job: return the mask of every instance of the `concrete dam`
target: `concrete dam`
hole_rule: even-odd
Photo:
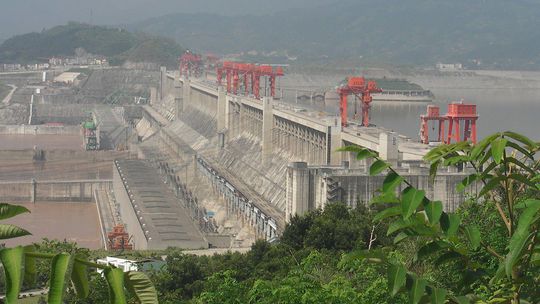
[[[351,206],[368,203],[381,184],[384,176],[368,176],[370,160],[357,161],[353,153],[337,152],[338,147],[358,145],[378,152],[381,157],[391,163],[413,184],[425,189],[429,198],[443,201],[446,210],[453,210],[466,198],[454,190],[466,173],[444,168],[432,183],[428,178],[428,169],[422,159],[430,148],[398,133],[379,127],[362,127],[354,122],[343,128],[339,117],[325,113],[313,112],[271,97],[256,98],[228,93],[223,88],[206,79],[180,77],[178,73],[171,73],[161,68],[158,87],[151,89],[150,104],[143,107],[142,117],[135,127],[141,141],[137,148],[139,158],[145,159],[168,171],[171,190],[189,194],[191,199],[225,219],[233,218],[257,237],[270,240],[280,235],[290,217],[317,208],[322,208],[330,202],[341,201]]]

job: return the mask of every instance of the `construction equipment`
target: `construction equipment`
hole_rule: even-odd
[[[188,78],[191,76],[197,77],[201,77],[203,72],[204,65],[203,61],[202,56],[193,53],[188,49],[180,58],[180,75]]]
[[[362,118],[361,125],[367,127],[369,126],[369,110],[371,106],[372,98],[371,93],[378,93],[382,92],[382,89],[378,88],[375,81],[366,81],[364,77],[350,77],[345,84],[337,88],[337,92],[340,97],[340,108],[341,122],[343,127],[348,126],[348,115],[347,108],[349,95],[353,95],[359,98],[362,104]]]
[[[130,239],[129,235],[125,230],[125,229],[124,225],[117,225],[115,226],[114,226],[112,231],[107,234],[107,235],[109,242],[109,249],[112,250],[131,250],[133,249],[133,245],[129,243]]]
[[[85,150],[98,150],[99,148],[99,132],[97,129],[96,123],[92,120],[87,121],[82,124],[83,140],[83,145]]]
[[[438,134],[438,141],[447,144],[449,144],[453,142],[470,141],[475,144],[477,141],[477,130],[476,125],[478,117],[475,104],[466,104],[461,101],[448,104],[448,112],[445,116],[440,115],[439,107],[434,105],[428,105],[427,111],[426,115],[421,115],[421,119],[420,138],[422,143],[429,144],[429,121],[439,121]],[[448,131],[446,139],[445,137],[445,125],[448,120]],[[462,120],[464,123],[463,131],[461,131],[461,124]]]
[[[444,142],[444,129],[445,125],[446,117],[440,115],[440,110],[439,106],[433,105],[427,105],[427,113],[421,115],[421,123],[420,134],[421,142],[427,144],[429,143],[429,121],[438,121],[438,142]]]
[[[283,67],[275,67],[268,65],[259,65],[247,63],[241,63],[226,61],[220,66],[217,66],[216,70],[217,76],[217,84],[222,85],[223,76],[226,78],[227,93],[239,94],[239,89],[241,84],[243,89],[241,93],[247,96],[248,95],[252,94],[259,100],[261,96],[261,91],[260,86],[262,77],[266,77],[269,84],[269,91],[264,94],[274,97],[276,96],[277,78],[284,75]]]

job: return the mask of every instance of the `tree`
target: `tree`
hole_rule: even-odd
[[[407,268],[407,264],[392,259],[380,252],[363,252],[363,260],[383,265],[388,273],[389,288],[393,295],[404,290],[408,291],[410,303],[417,303],[428,298],[434,303],[468,303],[474,301],[510,302],[515,304],[537,300],[540,295],[536,287],[540,270],[540,248],[538,241],[540,234],[540,163],[535,157],[540,149],[540,144],[514,132],[504,132],[491,135],[475,145],[467,142],[439,146],[428,153],[425,158],[431,164],[430,175],[435,178],[439,166],[452,166],[465,167],[472,172],[457,187],[457,191],[464,191],[473,185],[480,184],[482,189],[473,198],[497,214],[497,222],[505,228],[506,234],[497,248],[487,242],[488,236],[482,233],[476,222],[469,221],[460,213],[444,211],[442,202],[430,200],[425,196],[425,192],[414,187],[372,151],[351,146],[342,150],[356,152],[358,160],[370,157],[375,159],[370,168],[370,175],[376,175],[388,170],[379,195],[371,202],[377,204],[389,204],[375,217],[380,221],[391,221],[386,234],[394,236],[395,244],[412,239],[420,246],[416,256],[417,261],[432,262],[438,265],[453,261],[467,276],[467,285],[484,284],[491,292],[486,296],[471,287],[469,294],[460,294],[450,288],[443,288],[438,284]],[[495,268],[483,259],[478,256],[488,256],[497,263]]]

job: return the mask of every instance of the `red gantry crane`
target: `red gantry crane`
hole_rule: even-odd
[[[343,127],[347,126],[348,124],[347,100],[349,95],[354,95],[360,99],[362,104],[362,121],[361,125],[367,127],[369,126],[369,110],[371,106],[372,98],[371,93],[378,93],[382,92],[382,89],[378,88],[375,81],[366,81],[364,77],[350,77],[344,85],[338,87],[337,92],[340,97],[340,108],[341,122]]]
[[[237,94],[241,83],[243,87],[243,94],[247,95],[252,94],[258,99],[261,97],[261,78],[265,76],[268,80],[270,89],[269,96],[276,97],[277,78],[284,75],[283,67],[273,67],[269,65],[259,65],[247,63],[241,63],[226,61],[224,61],[222,65],[216,68],[217,80],[218,85],[222,85],[223,78],[225,75],[226,81],[227,93]]]
[[[428,105],[427,112],[425,115],[421,115],[421,121],[420,138],[422,143],[429,144],[429,121],[438,121],[438,141],[448,144],[455,142],[468,141],[469,139],[473,143],[477,143],[477,128],[476,128],[478,117],[475,104],[466,104],[462,102],[453,102],[448,105],[448,113],[445,115],[440,115],[439,107],[434,105]],[[446,139],[445,137],[445,125],[448,120],[448,131]],[[464,122],[463,126],[463,130],[461,130],[461,122]]]
[[[111,232],[109,232],[107,236],[109,241],[109,249],[114,250],[133,250],[133,245],[129,243],[131,238],[130,238],[129,234],[125,231],[125,229],[124,225],[116,225]]]
[[[203,69],[204,65],[202,57],[200,55],[192,53],[191,51],[187,50],[180,58],[180,75],[188,78],[191,76],[199,77],[202,76]]]

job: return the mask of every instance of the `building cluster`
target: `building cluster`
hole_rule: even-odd
[[[440,71],[459,71],[464,69],[463,65],[460,63],[437,63],[436,65],[436,69]]]
[[[91,65],[104,66],[108,65],[108,61],[104,56],[90,55],[92,56],[87,56],[65,57],[53,57],[49,59],[49,64],[52,66],[58,66],[81,65]]]
[[[50,64],[48,63],[29,64],[25,65],[17,63],[10,63],[8,64],[0,64],[0,72],[11,72],[24,71],[28,71],[45,70],[50,68]]]
[[[49,59],[47,63],[24,64],[18,63],[6,63],[0,64],[0,72],[12,72],[29,71],[46,70],[54,67],[65,66],[79,66],[83,65],[90,66],[108,66],[108,59],[102,56],[92,55],[93,56],[73,57],[53,57]]]

